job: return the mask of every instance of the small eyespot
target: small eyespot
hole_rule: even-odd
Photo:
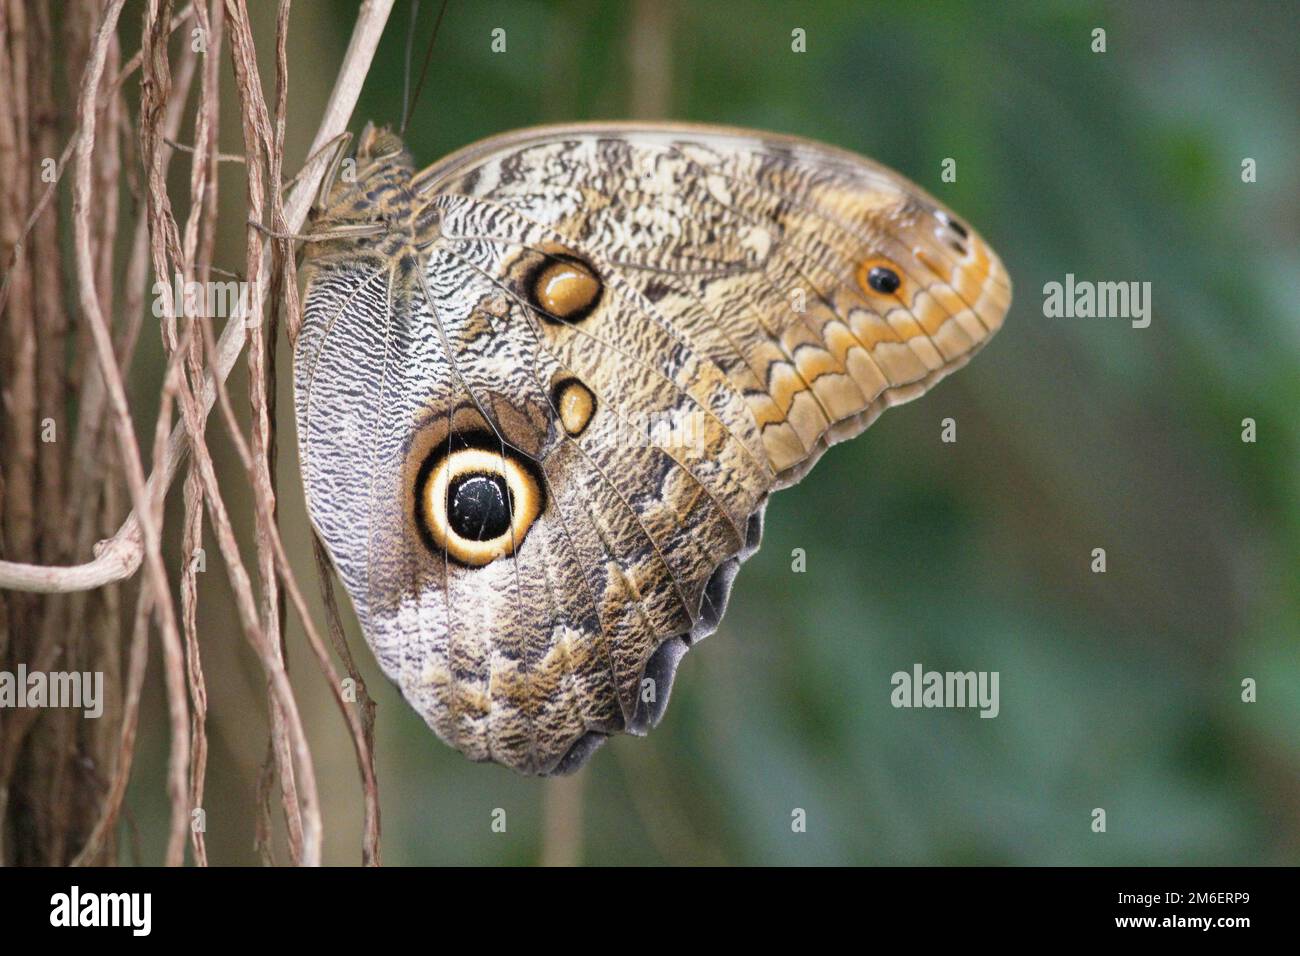
[[[897,291],[901,283],[898,274],[890,268],[882,266],[873,266],[868,274],[868,284],[875,291],[884,294],[892,294]]]
[[[560,380],[555,386],[553,392],[553,403],[565,432],[572,437],[577,437],[585,430],[594,415],[596,408],[596,400],[594,394],[581,382],[571,377]]]
[[[900,272],[892,260],[882,257],[873,257],[862,262],[857,266],[856,279],[859,287],[870,296],[892,296],[901,290],[903,282]]]
[[[859,287],[869,295],[892,295],[899,291],[902,283],[899,273],[891,260],[881,257],[873,257],[862,262],[857,268],[856,277]]]
[[[603,290],[603,284],[593,268],[581,259],[570,255],[553,255],[547,257],[534,271],[528,283],[528,290],[533,304],[548,321],[570,323],[581,321],[589,315],[599,303]]]
[[[416,523],[427,546],[437,555],[445,554],[452,560],[468,567],[480,567],[515,551],[544,507],[544,494],[535,464],[520,457],[514,450],[488,447],[493,440],[490,436],[454,436],[451,450],[442,442],[424,462],[417,477],[415,489]]]

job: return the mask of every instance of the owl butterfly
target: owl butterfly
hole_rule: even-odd
[[[299,447],[310,518],[325,543],[380,666],[440,737],[470,757],[535,774],[572,772],[612,733],[643,734],[661,718],[683,653],[718,627],[738,567],[758,548],[768,495],[801,479],[829,445],[861,433],[886,407],[917,397],[976,353],[1003,323],[1011,284],[997,257],[975,233],[903,177],[857,155],[805,140],[708,126],[598,124],[524,130],[481,141],[418,173],[398,137],[368,126],[358,141],[355,177],[334,183],[304,252],[305,318],[293,359]]]

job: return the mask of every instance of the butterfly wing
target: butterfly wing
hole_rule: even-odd
[[[382,667],[440,736],[470,756],[541,774],[573,769],[611,732],[643,732],[661,717],[681,654],[718,625],[738,564],[757,547],[768,494],[799,479],[829,445],[860,432],[887,406],[916,396],[970,358],[1001,325],[1011,293],[1002,265],[978,236],[904,179],[858,156],[804,141],[715,128],[609,125],[524,131],[479,143],[412,177],[402,162],[380,162],[332,200],[325,222],[385,221],[384,237],[327,244],[312,259],[304,327],[295,355],[300,445],[310,513],[332,554]],[[395,148],[382,138],[362,145],[380,160]]]

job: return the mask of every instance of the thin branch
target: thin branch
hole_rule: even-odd
[[[316,168],[301,177],[285,203],[286,232],[300,231],[324,174],[328,153],[322,148],[343,132],[349,122],[394,0],[364,0],[340,71],[309,153]],[[113,537],[95,545],[93,561],[71,566],[56,566],[0,561],[0,588],[47,593],[58,593],[96,588],[132,576],[139,568],[144,554],[139,509],[132,512]],[[169,487],[189,449],[184,427],[178,424],[170,434],[163,459],[150,474],[147,485],[149,494]],[[213,373],[224,382],[232,370],[248,336],[243,317],[235,316],[228,321],[218,341]],[[203,417],[209,413],[215,399],[215,383],[210,376],[205,382],[201,400]],[[249,316],[261,316],[265,290],[255,285],[251,293]]]
[[[22,234],[24,238],[14,245],[4,279],[0,284],[0,312],[4,308],[12,275],[15,269],[22,259],[25,248],[25,239],[53,197],[74,149],[76,138],[75,134],[67,143],[56,165],[55,176],[47,185],[29,217]],[[119,72],[113,82],[101,91],[97,110],[101,111],[111,102],[127,79],[140,67],[142,56],[138,51]],[[192,4],[187,4],[185,8],[172,18],[170,30],[174,32],[192,14]]]
[[[585,768],[573,774],[548,778],[544,783],[542,852],[541,865],[549,867],[570,867],[580,865],[582,861],[584,788],[587,772]]]
[[[144,559],[153,593],[154,608],[167,657],[183,655],[166,569],[161,556],[160,533],[152,505],[156,496],[147,488],[140,453],[110,333],[99,303],[95,286],[88,212],[92,203],[91,177],[96,117],[96,94],[108,46],[125,0],[110,0],[102,19],[83,78],[78,107],[83,122],[77,140],[73,198],[73,226],[77,284],[81,310],[89,326],[100,370],[106,385],[121,458],[143,541]],[[166,857],[169,864],[182,862],[187,817],[182,813],[178,821],[174,816]],[[173,735],[170,766],[188,776],[188,737],[183,733]],[[179,698],[169,678],[168,689],[173,722],[178,718],[184,727],[188,722],[181,684]],[[173,802],[184,800],[184,775],[177,794],[175,776],[171,782]]]
[[[268,649],[284,661],[280,596],[273,555],[267,543],[275,507],[275,490],[271,472],[272,442],[265,326],[259,310],[249,315],[247,360],[254,468],[249,472],[255,499],[270,506],[256,510],[255,538],[261,597],[261,623]],[[280,163],[255,54],[252,30],[244,0],[226,0],[231,36],[230,51],[235,74],[243,132],[249,217],[258,221],[262,220],[268,182],[280,182]],[[275,761],[279,776],[291,858],[296,865],[302,860],[304,842],[313,838],[304,828],[283,713],[274,698],[270,701],[271,733],[267,762]],[[268,268],[261,235],[250,229],[247,239],[247,280],[254,289],[262,286]],[[286,0],[281,0],[277,29],[277,66],[281,60],[288,15]],[[270,772],[263,772],[259,796],[264,804],[269,798]],[[280,215],[278,190],[272,190],[272,222]],[[293,251],[283,242],[278,254],[272,254],[272,263]],[[258,841],[269,852],[269,834],[262,833]]]

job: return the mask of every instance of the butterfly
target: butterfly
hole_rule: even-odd
[[[531,774],[571,773],[613,733],[644,734],[662,718],[684,652],[718,628],[738,567],[758,549],[769,495],[800,480],[830,445],[861,433],[886,407],[915,398],[970,359],[1001,326],[1011,298],[1011,282],[997,256],[972,229],[902,176],[850,152],[788,136],[710,126],[601,123],[528,129],[488,138],[419,171],[397,135],[368,125],[357,143],[354,175],[336,179],[312,225],[304,256],[304,322],[294,350],[295,411],[308,514],[335,564],[378,664],[440,738],[469,756]]]

